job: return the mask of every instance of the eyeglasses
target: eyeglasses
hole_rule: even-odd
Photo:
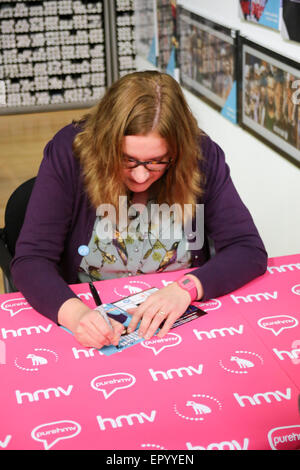
[[[146,162],[139,161],[131,157],[124,157],[123,162],[123,166],[127,169],[132,169],[136,168],[141,165],[145,167],[148,171],[152,171],[159,172],[164,170],[169,166],[172,161],[172,159],[171,159],[167,161],[144,161]]]

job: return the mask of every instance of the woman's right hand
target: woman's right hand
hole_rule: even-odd
[[[85,347],[93,347],[99,349],[106,345],[112,344],[117,346],[124,328],[122,324],[110,318],[111,328],[105,321],[97,310],[89,309],[80,299],[72,298],[66,301],[61,307],[58,313],[58,323],[71,331],[78,342]]]

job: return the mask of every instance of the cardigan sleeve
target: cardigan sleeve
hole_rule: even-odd
[[[15,285],[22,293],[33,308],[57,323],[57,310],[66,299],[76,296],[63,278],[60,272],[59,264],[72,217],[72,211],[75,187],[74,179],[74,167],[72,151],[72,143],[74,134],[71,127],[59,132],[45,147],[44,154],[28,205],[23,226],[16,245],[15,255],[12,261],[11,268]]]
[[[264,273],[267,267],[267,254],[263,243],[252,218],[248,210],[242,201],[232,181],[229,168],[225,161],[225,157],[221,148],[207,136],[203,138],[202,148],[204,160],[202,168],[206,177],[205,190],[203,199],[204,207],[204,229],[206,233],[214,242],[216,253],[211,259],[202,266],[192,272],[201,281],[204,291],[203,301],[224,295],[238,288]]]

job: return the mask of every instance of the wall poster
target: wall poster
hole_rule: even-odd
[[[242,75],[240,125],[254,133],[266,143],[277,150],[288,159],[300,167],[300,64],[252,42],[242,37],[241,61]]]
[[[179,8],[178,19],[179,59],[180,83],[191,91],[207,101],[221,112],[221,114],[235,124],[237,121],[237,112],[238,108],[237,103],[237,51],[238,31],[229,28],[202,17],[183,8]]]

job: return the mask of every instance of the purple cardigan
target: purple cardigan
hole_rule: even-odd
[[[79,164],[72,151],[72,142],[79,129],[70,124],[59,131],[45,148],[44,155],[28,206],[23,226],[16,247],[16,253],[11,265],[13,278],[16,286],[35,310],[56,322],[59,308],[68,299],[76,296],[67,284],[78,283],[77,273],[82,258],[78,253],[78,247],[89,243],[95,219],[95,210],[90,203],[84,188]],[[203,250],[192,251],[192,266],[197,268],[192,272],[200,279],[204,289],[204,301],[229,293],[265,272],[267,264],[267,253],[249,212],[241,200],[232,182],[223,152],[220,147],[205,135],[201,142],[204,159],[201,165],[206,177],[205,191],[200,203],[204,203],[204,215],[205,231],[215,244],[216,255],[206,262]]]

